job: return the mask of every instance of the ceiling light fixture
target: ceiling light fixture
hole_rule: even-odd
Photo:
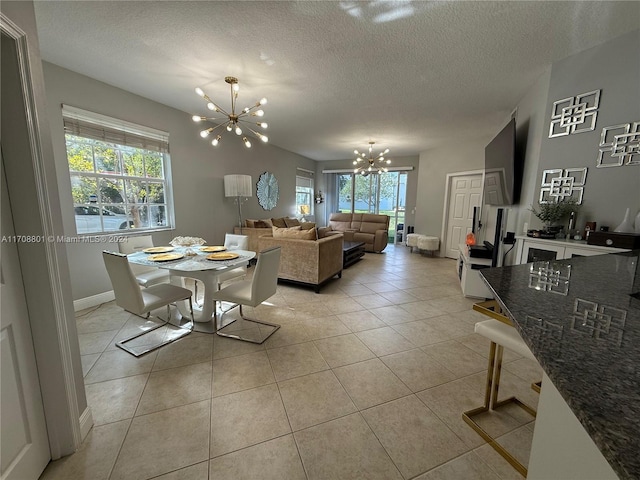
[[[353,151],[357,156],[353,163],[356,168],[354,169],[354,173],[359,173],[365,176],[371,174],[379,174],[388,172],[388,168],[385,166],[391,163],[391,159],[385,159],[384,155],[390,152],[388,148],[374,156],[373,151],[373,146],[376,142],[370,141],[369,143],[368,154],[359,152],[357,149]]]
[[[231,113],[226,112],[209,98],[200,87],[196,88],[195,92],[207,102],[207,108],[226,116],[228,118],[217,118],[194,115],[192,118],[194,122],[211,121],[222,121],[222,123],[210,128],[205,129],[200,132],[201,137],[206,138],[213,134],[216,129],[225,126],[227,131],[234,131],[236,135],[241,136],[243,132],[242,128],[245,128],[251,132],[258,138],[264,142],[268,142],[268,137],[252,129],[250,126],[254,124],[261,128],[266,129],[268,125],[264,122],[253,122],[248,117],[262,117],[264,113],[263,109],[254,110],[267,103],[267,99],[263,98],[257,102],[252,106],[245,108],[236,114],[236,104],[239,90],[238,79],[235,77],[227,76],[224,81],[230,85],[231,93]],[[217,146],[222,137],[218,132],[211,142],[212,146]],[[247,148],[251,148],[251,143],[246,136],[242,136],[242,140]]]

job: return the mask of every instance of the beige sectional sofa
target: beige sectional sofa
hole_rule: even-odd
[[[258,238],[258,251],[277,246],[282,247],[278,278],[284,280],[311,286],[318,294],[321,287],[336,275],[341,279],[343,264],[343,235],[333,235],[315,240],[302,240],[294,238],[275,238],[269,233]]]
[[[272,227],[290,227],[302,225],[302,228],[311,228],[315,227],[315,223],[301,222],[294,218],[283,217],[281,218],[276,218],[256,220],[246,219],[242,228],[238,227],[234,227],[234,234],[241,234],[249,237],[249,245],[248,249],[251,251],[259,252],[258,240],[260,236],[272,233]]]
[[[388,233],[390,217],[388,215],[345,213],[333,213],[330,217],[329,226],[318,228],[319,236],[333,235],[341,232],[344,236],[344,241],[364,242],[366,251],[370,252],[381,253],[388,244]]]

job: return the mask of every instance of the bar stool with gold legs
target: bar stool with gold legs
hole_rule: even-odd
[[[486,320],[475,324],[475,332],[491,340],[489,360],[487,375],[484,404],[477,408],[462,413],[463,420],[468,424],[520,473],[526,477],[528,469],[512,455],[475,421],[474,417],[513,402],[534,417],[537,411],[514,396],[502,400],[498,400],[502,363],[503,350],[506,348],[526,358],[535,360],[535,358],[518,333],[506,317],[494,312],[487,314],[497,319]]]

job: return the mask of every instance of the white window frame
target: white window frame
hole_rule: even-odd
[[[74,211],[74,219],[76,219],[76,206],[99,210],[99,229],[79,232],[79,236],[92,235],[128,235],[135,233],[171,230],[175,228],[175,224],[169,148],[169,133],[125,121],[62,104],[62,113],[65,126],[65,146],[68,141],[67,134],[78,137],[139,150],[151,151],[162,154],[162,178],[127,175],[121,169],[119,173],[98,172],[95,155],[93,159],[93,172],[72,171],[68,166],[68,172],[71,183],[76,178],[83,177],[87,178],[119,180],[124,184],[128,181],[137,182],[162,183],[164,202],[157,204],[147,200],[139,204],[146,206],[149,213],[152,206],[164,207],[165,225],[158,226],[138,227],[131,226],[132,218],[128,213],[128,205],[138,205],[138,203],[130,203],[124,194],[123,203],[126,215],[122,220],[127,224],[126,228],[105,229],[105,219],[111,219],[103,215],[106,206],[108,211],[109,204],[102,201],[100,190],[97,190],[97,199],[79,204],[73,203]],[[75,220],[76,232],[80,225]],[[114,219],[115,223],[122,219]]]
[[[296,173],[295,202],[296,200],[295,208],[297,216],[315,216],[315,207],[314,174],[312,171],[298,168]],[[305,204],[298,204],[298,193],[309,194],[309,213],[303,214],[299,209],[300,205],[307,205]],[[299,188],[305,190],[300,192]]]

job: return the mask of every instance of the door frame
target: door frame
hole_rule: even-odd
[[[9,194],[12,200],[27,207],[33,214],[13,217],[17,235],[24,234],[43,239],[43,242],[18,243],[18,252],[23,269],[25,292],[37,364],[50,448],[52,460],[73,453],[94,422],[86,402],[81,366],[78,373],[80,360],[65,244],[55,242],[56,232],[62,232],[62,221],[48,124],[44,120],[44,86],[35,31],[28,34],[2,11],[0,15],[0,31],[14,42],[17,56],[24,117],[16,115],[16,129],[21,130],[19,139],[3,142],[10,148],[22,149],[26,156],[18,166],[9,155],[5,156],[5,165]],[[29,4],[22,4],[23,8],[14,11],[18,21],[25,19],[25,28],[29,31]],[[84,402],[82,413],[78,406]]]
[[[450,202],[451,186],[453,181],[456,177],[472,175],[484,175],[484,170],[474,170],[470,171],[457,172],[446,174],[443,215],[442,224],[440,249],[439,256],[445,258],[447,240],[448,222],[449,206]]]

